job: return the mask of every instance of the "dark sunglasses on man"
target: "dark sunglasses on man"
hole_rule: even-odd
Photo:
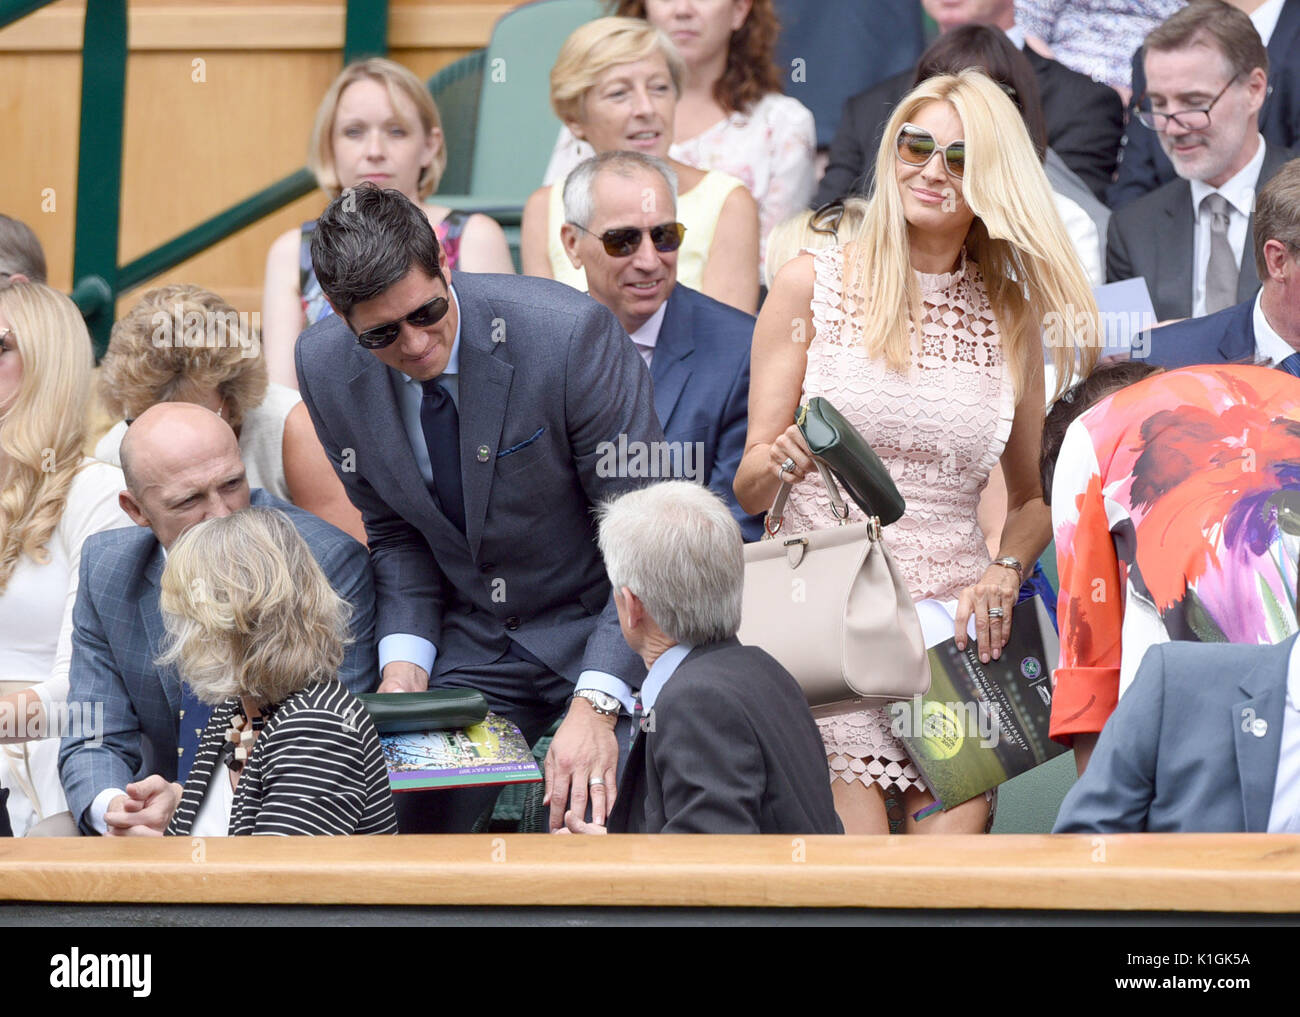
[[[918,167],[925,166],[936,153],[942,153],[947,171],[955,178],[960,178],[964,175],[965,152],[965,144],[963,139],[958,139],[945,146],[939,146],[933,135],[928,131],[909,122],[903,124],[896,140],[896,152],[899,160],[908,165]]]
[[[632,256],[640,247],[643,234],[648,232],[654,249],[664,254],[679,249],[687,228],[677,221],[658,225],[645,229],[630,227],[612,229],[598,235],[576,223],[571,223],[575,228],[600,240],[605,250],[611,257],[622,258]]]
[[[450,305],[447,297],[438,295],[397,321],[384,324],[357,334],[357,341],[364,348],[374,350],[386,348],[396,340],[400,333],[402,322],[408,322],[418,328],[426,328],[435,325],[445,317],[449,310]],[[440,273],[437,278],[442,281]]]

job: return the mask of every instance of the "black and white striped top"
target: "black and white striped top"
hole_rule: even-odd
[[[256,740],[234,791],[228,835],[323,835],[393,833],[398,832],[386,766],[372,719],[357,699],[336,680],[317,682],[287,698],[268,720]],[[238,700],[231,698],[214,711],[205,730],[179,804],[166,832],[171,835],[189,835],[217,765]]]

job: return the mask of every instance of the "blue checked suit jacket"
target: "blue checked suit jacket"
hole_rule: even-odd
[[[176,780],[181,681],[173,669],[159,670],[153,662],[162,651],[165,631],[159,605],[160,583],[164,562],[163,549],[150,529],[136,526],[100,532],[87,539],[83,549],[74,618],[69,702],[103,703],[102,743],[86,732],[63,739],[59,759],[60,775],[71,812],[85,834],[94,833],[88,821],[88,809],[99,793],[155,773]],[[338,676],[352,693],[373,691],[378,679],[374,637],[374,589],[366,550],[359,542],[315,516],[256,488],[251,495],[251,504],[285,511],[302,535],[335,591],[352,605],[351,641]]]

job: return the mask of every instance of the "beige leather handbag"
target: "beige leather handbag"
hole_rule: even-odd
[[[930,685],[929,662],[917,612],[882,537],[878,516],[857,524],[847,524],[848,511],[831,471],[816,459],[840,526],[783,538],[778,535],[790,485],[782,483],[768,517],[766,539],[745,545],[746,564],[742,618],[738,639],[766,650],[796,678],[811,707],[858,698],[874,701],[872,706],[927,693]]]

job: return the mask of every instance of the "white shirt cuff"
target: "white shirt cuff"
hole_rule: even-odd
[[[377,647],[381,679],[384,667],[391,661],[403,661],[412,663],[424,669],[431,678],[437,650],[433,643],[416,635],[400,633],[394,633],[381,638]]]
[[[125,790],[117,788],[108,788],[98,794],[90,806],[90,824],[101,835],[107,835],[107,827],[105,817],[106,812],[109,806],[115,798],[126,794]]]
[[[604,672],[593,670],[585,670],[580,675],[574,691],[588,689],[599,691],[615,696],[620,702],[629,715],[634,712],[634,693],[630,686],[616,677]]]

